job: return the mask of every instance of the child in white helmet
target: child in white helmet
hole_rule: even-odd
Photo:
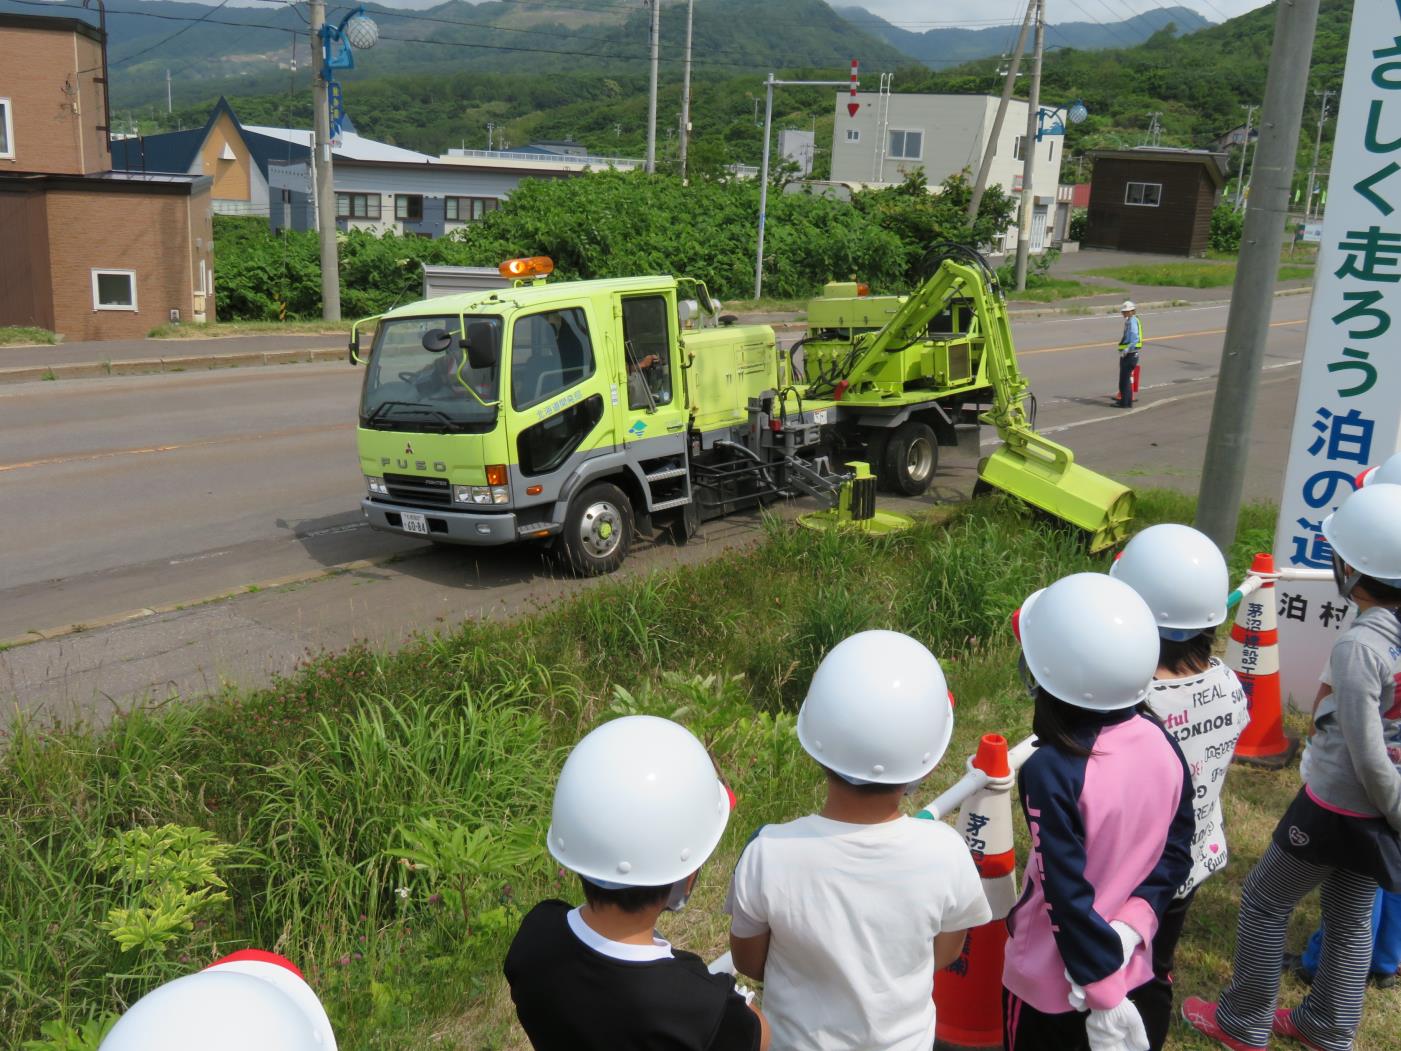
[[[948,688],[937,660],[918,641],[891,631],[864,631],[841,642],[828,653],[814,675],[796,724],[801,745],[824,770],[828,795],[820,813],[760,829],[743,852],[734,872],[727,905],[731,918],[731,951],[739,972],[764,981],[764,1008],[774,1032],[774,1047],[789,1051],[929,1051],[935,1036],[934,974],[959,956],[967,930],[992,918],[968,846],[948,824],[903,816],[900,805],[908,787],[919,784],[937,765],[951,738],[953,715]]]
[[[1401,710],[1397,706],[1393,668],[1401,652],[1401,627],[1396,612],[1401,603],[1401,486],[1378,482],[1351,494],[1337,511],[1323,521],[1322,531],[1333,550],[1334,573],[1340,595],[1357,606],[1357,616],[1333,647],[1328,671],[1334,692],[1322,698],[1314,713],[1314,728],[1301,769],[1305,783],[1276,828],[1271,844],[1243,886],[1232,982],[1215,1003],[1194,997],[1184,1001],[1183,1014],[1194,1028],[1231,1049],[1267,1048],[1272,1032],[1324,1051],[1352,1049],[1371,958],[1371,915],[1376,890],[1401,891]],[[1299,901],[1318,886],[1325,931],[1318,969],[1310,992],[1293,1011],[1277,1009],[1281,956],[1292,911]]]
[[[1187,525],[1163,524],[1150,527],[1135,535],[1109,573],[1135,589],[1155,617],[1159,638],[1158,665],[1147,704],[1178,744],[1191,772],[1195,812],[1191,871],[1163,913],[1150,947],[1154,978],[1135,999],[1149,1038],[1149,1051],[1162,1051],[1172,1017],[1174,954],[1198,885],[1225,866],[1228,856],[1220,797],[1236,743],[1249,720],[1247,695],[1234,672],[1211,653],[1218,626],[1226,620],[1229,577],[1224,557],[1208,537]]]
[[[287,958],[259,950],[243,950],[220,959],[203,970],[163,984],[139,999],[116,1023],[99,1045],[99,1051],[185,1051],[197,1047],[203,1051],[336,1051],[336,1041],[326,1011],[297,968]]]
[[[1005,1051],[1144,1051],[1150,1043],[1137,1004],[1154,981],[1150,949],[1160,919],[1192,867],[1193,803],[1190,777],[1177,744],[1145,709],[1160,654],[1156,621],[1143,600],[1128,585],[1101,574],[1084,573],[1065,578],[1026,599],[1014,623],[1022,646],[1024,674],[1035,704],[1033,726],[1039,745],[1019,772],[1018,790],[1033,842],[1022,897],[1008,917],[1009,939],[1003,968]]]
[[[521,1025],[536,1051],[764,1051],[769,1044],[765,1021],[727,974],[711,974],[698,956],[672,947],[654,931],[661,912],[683,907],[701,866],[719,843],[734,801],[698,739],[676,723],[646,715],[615,719],[589,733],[568,756],[556,788],[547,848],[559,863],[579,875],[586,903],[577,909],[558,899],[541,902],[524,918],[503,965]]]

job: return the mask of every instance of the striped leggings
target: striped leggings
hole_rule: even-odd
[[[1308,1040],[1326,1051],[1350,1051],[1360,1019],[1371,953],[1371,909],[1377,885],[1373,879],[1339,869],[1302,862],[1272,843],[1262,859],[1251,872],[1243,888],[1231,985],[1220,996],[1216,1019],[1228,1033],[1245,1043],[1265,1048],[1269,1042],[1281,976],[1281,962],[1290,915],[1300,899],[1321,883],[1321,907],[1325,928],[1321,960],[1311,991],[1292,1013],[1292,1021]]]

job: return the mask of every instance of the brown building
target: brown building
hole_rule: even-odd
[[[1119,151],[1097,151],[1092,154],[1094,163],[1086,230],[1081,243],[1087,247],[1201,257],[1207,251],[1211,214],[1219,199],[1225,180],[1225,154],[1204,151],[1144,147]]]
[[[112,172],[107,110],[104,40],[99,28],[77,19],[0,14],[0,245],[0,325],[30,325],[59,332],[69,340],[137,338],[169,320],[202,321],[212,317],[212,219],[209,178]]]

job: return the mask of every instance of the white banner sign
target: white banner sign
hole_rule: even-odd
[[[1401,13],[1396,0],[1355,0],[1329,185],[1331,191],[1324,219],[1299,390],[1274,551],[1279,566],[1331,567],[1331,551],[1320,533],[1321,523],[1354,489],[1356,474],[1391,455],[1401,441],[1401,253]],[[1331,584],[1280,583],[1277,590],[1283,694],[1297,707],[1309,709],[1331,646],[1353,613]]]

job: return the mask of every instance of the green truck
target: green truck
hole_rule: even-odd
[[[963,442],[976,449],[980,424],[994,425],[1004,444],[980,465],[980,478],[1088,531],[1094,550],[1122,540],[1133,511],[1131,491],[1074,463],[1071,451],[1036,434],[1026,415],[1027,386],[1016,365],[1005,309],[993,273],[975,253],[953,250],[911,297],[869,296],[854,283],[833,282],[809,305],[807,334],[792,348],[780,348],[769,326],[733,324],[699,281],[663,276],[548,282],[549,260],[517,260],[501,265],[512,285],[422,301],[358,323],[351,336],[350,360],[367,365],[359,411],[358,448],[368,490],[361,507],[371,527],[447,544],[483,546],[530,542],[549,544],[577,573],[609,573],[624,561],[634,537],[665,531],[684,543],[701,521],[782,496],[807,494],[869,516],[871,499],[851,500],[852,462],[869,462],[882,488],[912,496],[933,482],[940,448]],[[360,327],[375,326],[367,358],[361,359]]]

